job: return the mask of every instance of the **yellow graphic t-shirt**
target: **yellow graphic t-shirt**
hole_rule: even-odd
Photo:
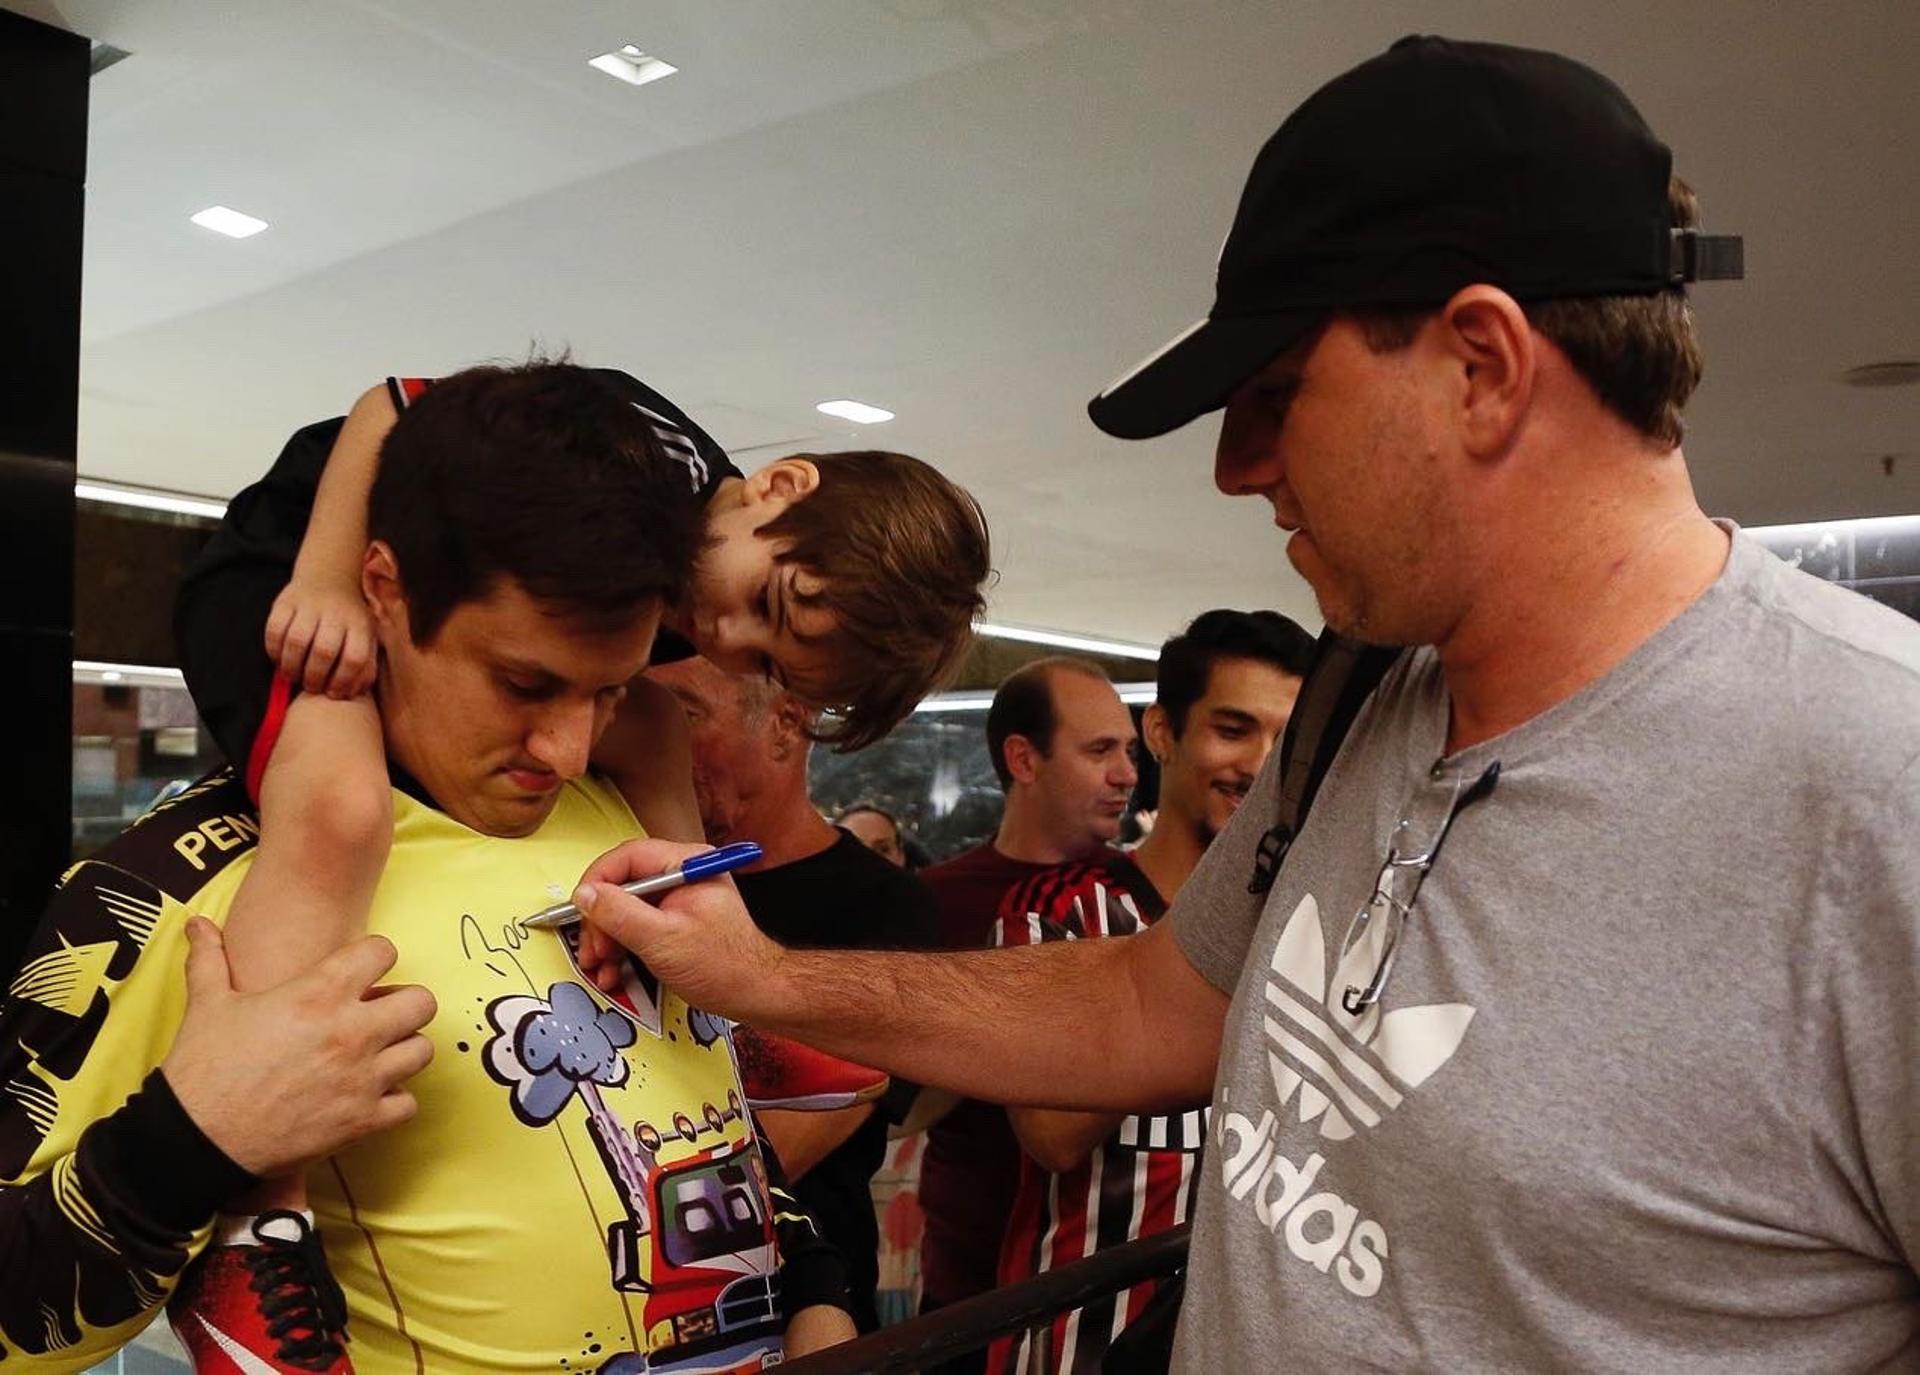
[[[553,814],[534,835],[509,840],[481,835],[396,790],[394,847],[370,913],[369,930],[393,941],[399,960],[387,981],[425,984],[439,1005],[427,1030],[436,1058],[410,1085],[421,1108],[413,1122],[364,1141],[309,1171],[309,1187],[330,1262],[349,1299],[351,1354],[359,1371],[755,1371],[780,1359],[775,1226],[764,1166],[743,1108],[726,1024],[695,1010],[632,966],[617,1006],[577,976],[560,933],[520,931],[516,919],[563,898],[595,857],[640,829],[613,789],[588,779],[564,786]],[[185,901],[157,889],[139,892],[140,958],[117,980],[101,965],[97,982],[114,1011],[87,1054],[85,1072],[53,1089],[46,1134],[20,1181],[59,1164],[89,1120],[113,1109],[165,1053],[184,1004],[182,920],[189,909],[221,921],[251,862],[248,817],[215,817],[175,835],[172,860],[205,866],[209,880]],[[99,867],[83,879],[95,903],[125,903],[130,876]],[[66,1002],[86,1006],[88,990],[64,989]]]

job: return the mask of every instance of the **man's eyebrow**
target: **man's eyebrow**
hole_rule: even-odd
[[[1243,725],[1251,727],[1259,725],[1258,718],[1252,713],[1240,708],[1228,706],[1217,706],[1210,710],[1209,715],[1212,720],[1222,723]]]
[[[565,684],[567,678],[536,661],[496,655],[493,660],[494,667],[501,672],[534,678],[544,684],[551,683]]]

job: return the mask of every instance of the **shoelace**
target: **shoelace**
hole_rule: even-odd
[[[299,1214],[275,1210],[262,1215],[253,1225],[260,1246],[243,1248],[250,1275],[249,1287],[259,1295],[269,1334],[277,1341],[277,1357],[286,1363],[318,1371],[324,1370],[344,1355],[346,1312],[344,1294],[327,1266],[320,1238]],[[261,1225],[275,1219],[290,1219],[297,1225],[301,1239],[293,1241],[261,1232]]]

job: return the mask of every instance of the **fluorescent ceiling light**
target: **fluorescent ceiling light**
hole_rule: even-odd
[[[815,409],[822,413],[861,424],[876,424],[893,420],[896,416],[893,412],[850,399],[837,399],[819,403]]]
[[[995,694],[989,691],[961,691],[930,695],[914,708],[916,714],[984,712],[990,708]],[[1156,698],[1156,687],[1153,682],[1114,684],[1122,702],[1132,705],[1150,705]]]
[[[1795,522],[1769,526],[1746,527],[1745,533],[1761,541],[1788,541],[1820,534],[1849,535],[1855,538],[1869,538],[1877,534],[1883,537],[1896,537],[1909,534],[1920,534],[1920,515],[1890,515],[1835,520]]]
[[[993,696],[991,692],[953,692],[932,695],[922,700],[914,709],[915,714],[928,714],[974,712],[984,712],[990,708]]]
[[[203,210],[189,217],[194,224],[235,239],[245,239],[269,228],[268,222],[223,206],[216,205]]]
[[[161,491],[112,485],[88,480],[75,482],[75,494],[78,499],[143,509],[163,511],[219,520],[227,510],[225,503],[206,498],[199,498]]]
[[[157,666],[75,660],[72,666],[72,678],[73,682],[117,686],[160,687],[185,689],[184,678],[179,669]]]
[[[641,86],[675,74],[678,68],[646,53],[634,45],[628,44],[615,51],[600,55],[589,60],[589,66],[630,85]]]
[[[984,622],[974,626],[976,634],[1099,654],[1156,661],[1159,656],[1159,647],[1047,630]]]

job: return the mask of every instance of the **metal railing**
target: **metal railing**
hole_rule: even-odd
[[[966,1352],[983,1348],[996,1338],[1043,1325],[1058,1315],[1146,1280],[1163,1279],[1185,1266],[1191,1224],[1102,1251],[1022,1283],[970,1298],[865,1337],[780,1366],[784,1375],[909,1375]]]

